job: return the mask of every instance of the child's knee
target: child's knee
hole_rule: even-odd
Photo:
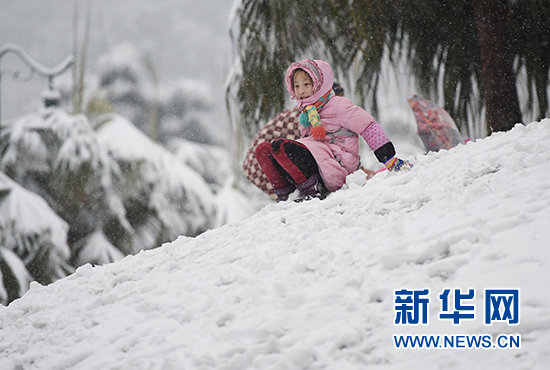
[[[283,138],[282,138],[274,140],[271,144],[271,147],[274,153],[275,152],[279,152],[279,151],[281,147],[284,143],[288,142],[288,140]]]
[[[271,153],[271,143],[266,141],[261,143],[256,147],[255,152],[256,157],[265,157],[270,155]]]

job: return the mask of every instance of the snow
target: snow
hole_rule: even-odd
[[[68,224],[53,211],[42,197],[24,188],[4,174],[0,172],[0,301],[6,302],[9,295],[7,290],[8,286],[4,274],[12,274],[19,285],[14,290],[18,292],[21,297],[28,289],[29,284],[33,279],[23,262],[17,254],[26,256],[26,262],[32,261],[38,253],[37,246],[46,245],[44,253],[49,254],[51,265],[69,259],[70,252],[67,240]],[[47,263],[43,265],[45,269],[51,268]],[[36,236],[41,236],[41,240],[36,240]]]
[[[51,243],[58,253],[67,258],[71,254],[66,241],[69,225],[63,220],[51,209],[43,198],[32,192],[24,188],[4,174],[0,172],[0,190],[9,190],[8,196],[4,200],[0,202],[0,229],[9,230],[12,226],[18,229],[13,231],[13,235],[33,236],[36,235],[47,235]],[[2,239],[2,246],[23,245],[27,248],[27,243],[11,243]]]
[[[182,138],[171,138],[167,145],[168,148],[180,162],[185,164],[198,173],[208,183],[212,185],[223,185],[229,174],[231,166],[229,153],[225,148],[193,142]]]
[[[216,199],[215,202],[217,207],[216,218],[214,225],[219,227],[231,222],[231,220],[243,220],[255,213],[255,206],[258,202],[251,199],[252,194],[246,194],[234,187],[235,183],[233,176],[229,176],[220,190],[216,195]]]
[[[17,255],[9,249],[1,247],[0,250],[0,259],[4,259],[6,264],[9,266],[11,273],[15,276],[15,280],[18,284],[17,289],[16,289],[20,297],[26,292],[30,283],[33,279],[27,270],[25,265]],[[0,298],[5,302],[8,295],[5,284],[3,282],[0,286]],[[2,272],[0,269],[0,278],[5,279]]]
[[[194,238],[183,237],[157,248],[102,266],[84,265],[71,275],[46,287],[35,283],[24,296],[5,307],[0,306],[0,369],[7,369],[363,369],[465,369],[469,368],[546,369],[550,360],[550,301],[547,284],[550,278],[550,130],[550,118],[451,149],[410,159],[416,164],[411,172],[381,173],[367,182],[361,172],[350,175],[346,187],[323,200],[270,204],[248,219],[208,231]],[[392,334],[481,334],[521,334],[521,349],[395,349]],[[517,327],[503,323],[483,325],[483,291],[487,288],[520,288],[521,321]],[[429,325],[395,326],[394,290],[430,288]],[[448,320],[439,320],[438,294],[446,288],[475,289],[476,318],[455,326]]]
[[[164,177],[150,195],[163,220],[177,230],[200,228],[206,222],[205,219],[212,213],[215,206],[213,193],[201,176],[162,146],[152,141],[142,132],[138,129],[127,119],[117,114],[111,114],[107,123],[98,130],[98,141],[115,157],[144,167],[142,173],[146,180],[154,184],[159,178],[161,173]],[[170,201],[170,195],[187,199],[186,207],[192,211],[190,219],[186,220],[180,209],[176,209],[173,205],[166,203]],[[185,227],[184,222],[188,223],[193,227]]]
[[[124,258],[124,254],[112,244],[109,241],[103,232],[98,230],[75,243],[74,248],[75,250],[79,250],[75,263],[77,266],[84,265],[88,260],[98,264],[104,264],[112,261],[116,261]]]

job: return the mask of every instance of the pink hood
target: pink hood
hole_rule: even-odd
[[[286,72],[286,87],[292,98],[297,100],[298,106],[301,111],[305,106],[314,104],[320,98],[325,94],[332,89],[333,81],[333,74],[330,66],[326,61],[318,60],[305,59],[299,62],[293,62]],[[314,86],[313,87],[313,94],[312,96],[302,100],[297,99],[295,95],[294,90],[293,76],[296,69],[303,69],[312,78]]]

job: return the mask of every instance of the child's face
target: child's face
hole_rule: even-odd
[[[301,100],[310,97],[313,93],[313,82],[311,78],[305,71],[301,70],[297,70],[293,76],[294,90],[297,99]]]

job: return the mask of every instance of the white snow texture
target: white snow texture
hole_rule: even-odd
[[[194,238],[181,237],[158,248],[99,267],[83,266],[70,276],[45,287],[34,282],[26,295],[5,307],[0,306],[0,370],[35,369],[351,369],[547,369],[550,362],[550,249],[550,118],[451,149],[410,159],[416,164],[410,172],[381,173],[366,182],[362,173],[351,174],[345,187],[324,200],[270,204],[246,220],[214,229]],[[396,349],[392,334],[521,334],[521,348],[493,349]],[[483,321],[483,293],[486,288],[520,288],[520,323],[514,326],[502,321],[486,327]],[[430,288],[429,324],[425,325],[393,325],[396,317],[394,290]],[[475,289],[475,320],[463,320],[459,326],[440,318],[439,294],[446,288]]]

